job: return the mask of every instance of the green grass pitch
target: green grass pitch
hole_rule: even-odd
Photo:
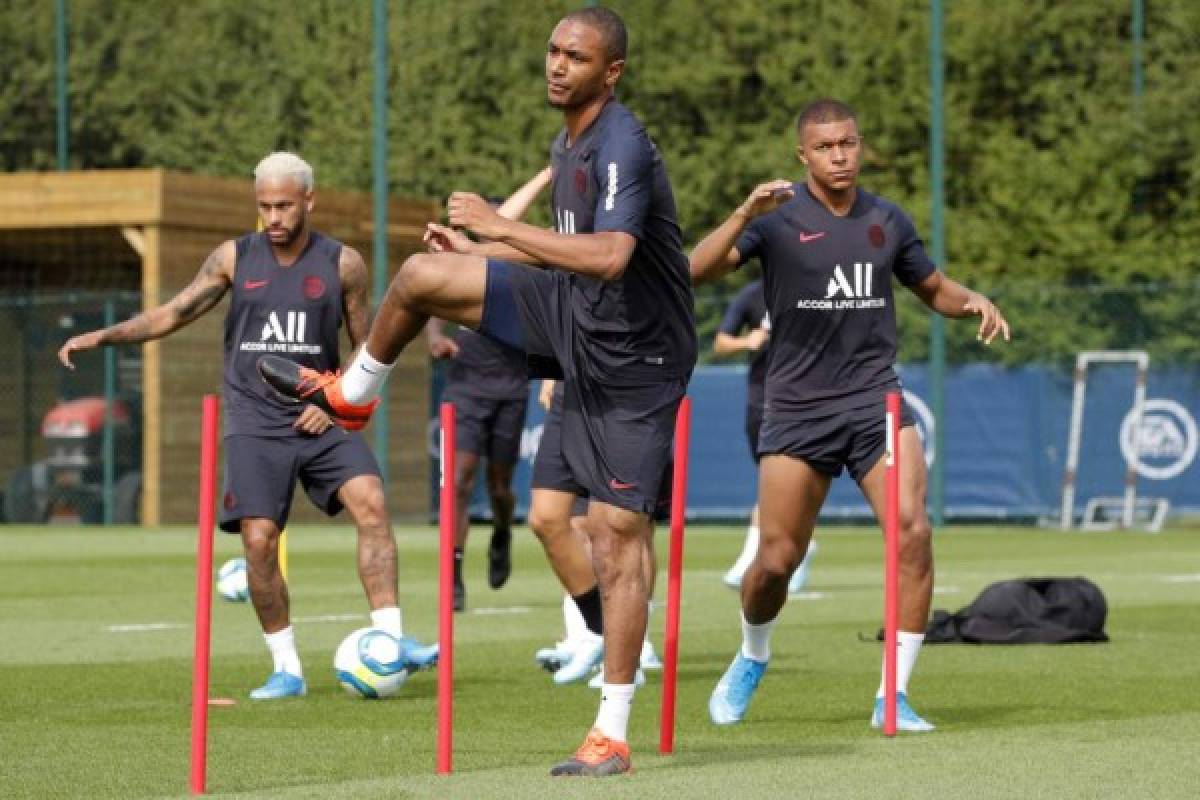
[[[686,543],[676,755],[657,755],[660,678],[656,672],[637,697],[630,728],[635,774],[601,781],[551,781],[546,769],[576,747],[596,714],[597,693],[582,686],[554,687],[531,657],[560,636],[560,593],[538,547],[525,530],[516,535],[514,577],[501,592],[486,588],[486,532],[478,528],[467,556],[469,613],[456,616],[455,774],[435,776],[435,674],[416,674],[396,698],[375,703],[349,697],[336,685],[329,662],[340,638],[366,622],[366,607],[354,570],[353,535],[347,527],[294,529],[290,536],[293,615],[311,694],[302,700],[255,704],[245,696],[271,666],[250,606],[214,600],[211,695],[235,697],[235,707],[210,709],[208,786],[214,796],[274,798],[775,798],[1195,798],[1200,786],[1200,531],[1177,529],[1160,534],[1066,534],[1018,528],[950,528],[937,534],[937,608],[959,609],[993,580],[1034,575],[1085,575],[1102,587],[1109,601],[1109,644],[1056,647],[925,647],[910,692],[916,708],[940,727],[932,734],[886,740],[866,724],[879,673],[879,647],[859,639],[878,628],[883,547],[875,531],[855,528],[822,529],[807,596],[788,603],[776,628],[772,665],[743,725],[718,729],[707,722],[706,698],[739,643],[737,597],[718,580],[741,546],[740,529],[692,526]],[[187,796],[195,536],[191,530],[0,528],[0,798],[138,798]],[[430,527],[399,529],[405,631],[429,641],[436,633],[436,535]],[[237,539],[218,534],[216,564],[237,554]],[[664,615],[660,606],[651,619],[652,638],[661,646]]]

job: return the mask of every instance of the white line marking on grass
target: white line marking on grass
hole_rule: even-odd
[[[482,615],[526,614],[532,612],[532,608],[524,606],[512,606],[510,607],[485,607],[474,609],[470,613]]]
[[[1167,575],[1159,577],[1161,581],[1167,583],[1193,583],[1200,582],[1200,573],[1195,574]]]
[[[155,623],[108,625],[106,631],[112,633],[129,633],[162,631],[184,629],[192,627],[190,623],[155,622]],[[361,614],[330,614],[316,616],[292,618],[294,622],[311,623],[357,621],[363,621],[367,619]]]
[[[935,594],[951,594],[960,593],[961,591],[960,587],[950,586],[945,587],[934,587],[933,592]]]
[[[824,599],[829,596],[828,593],[813,591],[803,591],[793,594],[789,594],[789,599],[810,600],[815,600]]]
[[[364,615],[360,614],[330,614],[308,617],[298,617],[294,618],[294,622],[331,622],[360,621],[365,619]]]
[[[182,629],[191,626],[178,623],[149,623],[145,624],[110,625],[105,629],[111,633],[125,633],[169,630]]]

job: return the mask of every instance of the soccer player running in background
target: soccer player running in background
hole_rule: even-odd
[[[567,14],[552,31],[545,56],[548,101],[563,112],[565,126],[551,147],[556,232],[502,218],[478,195],[455,192],[448,202],[449,223],[490,241],[477,244],[455,229],[430,224],[429,236],[440,253],[412,255],[395,277],[362,349],[342,377],[300,368],[280,358],[263,357],[259,370],[280,392],[321,404],[346,421],[368,419],[387,374],[404,347],[421,332],[429,315],[452,320],[526,352],[547,378],[554,369],[565,379],[561,453],[569,471],[559,486],[535,489],[531,513],[566,518],[577,494],[590,496],[587,525],[603,608],[606,681],[595,725],[574,755],[551,770],[552,775],[612,775],[631,769],[627,727],[650,594],[642,566],[652,542],[651,516],[671,448],[675,415],[695,363],[696,349],[691,284],[667,170],[645,128],[613,95],[625,65],[627,34],[622,20],[610,9],[590,7]]]
[[[314,170],[296,154],[277,152],[265,157],[254,170],[256,199],[263,230],[219,245],[207,258],[193,282],[166,303],[112,326],[72,337],[59,351],[60,362],[72,369],[72,354],[104,345],[146,342],[165,337],[211,311],[229,291],[233,295],[225,320],[223,381],[225,482],[219,523],[222,531],[241,534],[247,563],[250,594],[275,666],[265,684],[249,693],[252,699],[272,699],[307,693],[290,619],[290,598],[278,561],[279,536],[288,518],[297,478],[315,506],[331,516],[346,508],[357,530],[358,570],[371,610],[372,625],[402,639],[407,668],[429,667],[436,660],[437,646],[422,647],[403,636],[402,617],[397,601],[397,555],[378,464],[360,434],[336,427],[328,412],[314,405],[286,403],[262,383],[255,366],[259,355],[273,346],[287,346],[289,354],[311,369],[330,370],[339,367],[338,329],[343,325],[353,346],[359,345],[368,330],[367,270],[359,252],[310,228],[309,216],[314,205]]]
[[[776,180],[757,186],[723,223],[696,246],[691,258],[693,273],[712,280],[755,257],[762,261],[766,300],[772,325],[764,423],[759,440],[760,545],[742,583],[742,645],[709,699],[710,716],[717,725],[740,722],[768,664],[770,630],[787,598],[787,581],[808,547],[815,521],[834,477],[847,467],[879,520],[883,518],[885,487],[885,447],[884,394],[901,388],[896,371],[896,323],[891,281],[893,275],[932,310],[949,318],[981,317],[977,337],[988,344],[999,334],[1009,339],[1008,323],[987,298],[949,279],[929,259],[911,221],[896,205],[856,187],[863,146],[854,111],[837,100],[820,100],[807,105],[799,115],[797,155],[809,173],[804,183]],[[910,411],[904,411],[900,436],[900,623],[898,665],[898,728],[926,732],[934,727],[911,709],[906,692],[927,624],[933,581],[932,529],[925,510],[926,473],[922,450]],[[870,724],[882,725],[882,680]]]
[[[519,458],[529,392],[528,369],[524,353],[502,345],[465,327],[453,337],[445,336],[442,320],[430,317],[426,330],[431,356],[449,361],[446,387],[442,399],[455,405],[457,417],[456,468],[455,482],[457,515],[454,561],[454,611],[465,610],[466,590],[462,575],[462,566],[470,525],[470,504],[480,460],[487,459],[486,484],[493,515],[493,529],[488,550],[488,583],[493,590],[503,587],[511,572],[511,526],[515,501],[511,486],[515,465]],[[496,213],[510,219],[521,219],[537,195],[551,182],[552,172],[548,166],[501,204]]]
[[[770,317],[767,311],[762,279],[756,279],[745,286],[735,295],[722,318],[715,337],[713,350],[715,355],[725,357],[744,352],[750,353],[747,380],[747,401],[745,417],[745,431],[751,454],[758,465],[758,441],[763,421],[765,387],[770,337]],[[759,523],[759,510],[757,502],[751,513],[751,518],[741,552],[732,567],[723,575],[723,582],[732,589],[740,588],[744,573],[756,555],[760,536]],[[800,564],[792,574],[788,586],[789,594],[798,594],[806,583],[812,555],[817,547],[813,538]]]

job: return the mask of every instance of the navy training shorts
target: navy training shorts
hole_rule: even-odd
[[[858,484],[885,453],[886,426],[883,401],[848,409],[823,416],[790,417],[767,414],[758,439],[758,456],[781,454],[803,460],[823,474],[836,478],[845,467]],[[901,427],[913,426],[916,422],[906,403],[902,404]]]
[[[361,475],[381,476],[374,454],[360,435],[334,426],[322,434],[315,436],[300,433],[286,437],[267,437],[247,435],[231,435],[224,438],[224,486],[218,524],[223,532],[239,533],[241,519],[251,517],[271,519],[282,529],[286,525],[298,479],[314,505],[330,516],[336,515],[344,507],[336,494],[346,482]]]
[[[489,258],[483,312],[479,333],[508,346],[525,351],[533,376],[563,379],[563,398],[555,478],[550,480],[547,463],[539,474],[535,467],[534,487],[567,491],[628,510],[653,515],[658,507],[662,485],[671,457],[676,412],[686,389],[686,378],[673,378],[626,385],[590,380],[572,367],[579,331],[572,312],[569,282],[565,274]]]
[[[492,463],[513,465],[519,460],[521,440],[524,428],[528,401],[527,393],[518,398],[492,397],[470,391],[470,385],[452,382],[443,394],[442,401],[454,403],[456,411],[456,449],[461,452],[472,453],[488,459]]]

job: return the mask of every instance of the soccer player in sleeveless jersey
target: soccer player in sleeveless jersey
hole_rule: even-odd
[[[250,594],[275,666],[265,684],[249,693],[253,700],[305,695],[306,685],[290,619],[289,593],[278,563],[279,535],[287,521],[297,478],[314,504],[332,517],[345,507],[357,529],[359,574],[370,606],[372,624],[402,639],[410,667],[429,667],[436,659],[437,649],[404,637],[398,595],[396,550],[378,465],[361,435],[336,426],[328,413],[314,405],[283,401],[262,382],[254,365],[263,352],[282,352],[316,370],[337,369],[339,362],[338,332],[342,324],[356,347],[365,336],[368,326],[367,269],[357,251],[310,228],[309,219],[314,203],[313,169],[295,154],[280,152],[267,155],[255,169],[255,193],[263,231],[224,242],[212,251],[191,283],[169,301],[118,324],[71,338],[59,350],[59,361],[70,368],[72,354],[104,345],[145,342],[167,336],[212,310],[228,292],[233,296],[225,319],[223,383],[225,484],[221,502],[220,528],[241,535],[247,560]]]
[[[895,370],[896,322],[891,280],[894,276],[935,312],[953,318],[980,316],[977,338],[988,344],[998,335],[1009,338],[1008,322],[987,298],[951,280],[930,261],[911,221],[899,207],[856,186],[864,145],[853,110],[837,100],[820,100],[807,105],[799,115],[797,155],[809,172],[804,183],[776,180],[756,186],[743,204],[697,245],[691,257],[692,275],[711,280],[756,257],[762,262],[766,302],[771,321],[771,354],[766,381],[765,418],[759,441],[760,469],[759,492],[761,538],[757,555],[742,583],[742,646],[710,697],[709,714],[717,725],[740,722],[767,666],[771,626],[786,601],[788,577],[806,551],[818,513],[834,477],[847,467],[877,516],[882,518],[885,490],[883,397],[900,386]],[[900,540],[899,728],[913,732],[932,728],[907,702],[907,685],[927,623],[933,580],[932,530],[924,507],[926,475],[923,452],[910,413],[905,412],[900,435]],[[871,722],[882,724],[882,681]]]

